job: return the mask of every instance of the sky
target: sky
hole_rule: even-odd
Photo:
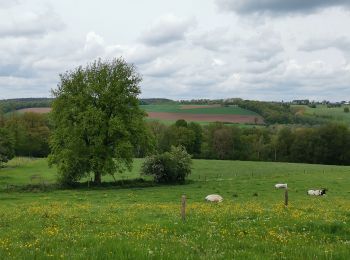
[[[0,0],[0,99],[31,97],[49,97],[59,82],[59,74],[87,64],[99,58],[106,60],[122,57],[129,63],[134,64],[143,78],[141,85],[142,98],[198,99],[203,98],[238,98],[261,100],[286,101],[296,99],[325,100],[338,101],[350,99],[350,0],[181,0],[173,1],[151,0],[97,0]]]

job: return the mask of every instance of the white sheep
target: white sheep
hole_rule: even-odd
[[[223,200],[223,199],[220,195],[214,194],[212,194],[205,197],[206,202],[207,201],[212,202],[222,202]]]

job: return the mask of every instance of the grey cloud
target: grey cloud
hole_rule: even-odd
[[[185,35],[191,27],[195,25],[196,23],[194,19],[185,19],[181,18],[171,15],[166,16],[162,17],[147,30],[141,37],[142,42],[148,45],[154,46],[158,46],[182,40],[185,38]]]
[[[28,37],[39,36],[47,34],[52,31],[59,31],[63,29],[65,25],[57,14],[51,10],[47,10],[41,14],[32,13],[25,15],[19,15],[15,17],[8,16],[8,17],[2,19],[0,23],[0,37]]]
[[[248,39],[243,43],[243,47],[245,51],[245,55],[246,59],[250,62],[263,62],[267,60],[273,59],[277,55],[283,53],[284,49],[281,42],[281,36],[277,33],[273,31],[269,30],[265,30],[260,33]]]
[[[0,8],[8,8],[18,4],[20,2],[17,0],[0,0]]]
[[[158,78],[165,77],[169,77],[180,70],[182,66],[176,59],[172,58],[171,59],[167,58],[157,58],[157,59],[150,63],[149,63],[142,67],[142,72],[144,75]]]
[[[271,60],[266,60],[262,62],[253,62],[249,63],[246,69],[246,72],[256,74],[264,74],[273,70],[275,70],[277,69],[284,64],[284,60],[276,58]]]
[[[216,0],[216,3],[220,10],[227,11],[232,11],[242,15],[249,14],[260,14],[264,13],[269,14],[283,14],[304,13],[308,13],[316,11],[324,8],[331,7],[338,7],[340,6],[348,8],[350,7],[350,0]]]
[[[309,52],[321,50],[329,48],[333,48],[337,49],[341,51],[349,52],[350,50],[350,38],[349,38],[345,36],[338,36],[340,37],[332,38],[325,38],[311,39],[305,42],[299,49],[300,50]]]
[[[239,37],[231,34],[230,33],[227,28],[216,28],[213,30],[211,30],[204,32],[193,34],[189,36],[191,42],[195,45],[200,46],[208,50],[216,52],[218,51],[221,52],[226,52],[238,45],[240,41]]]

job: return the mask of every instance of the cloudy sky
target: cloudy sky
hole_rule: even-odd
[[[0,99],[22,97],[49,97],[51,89],[57,86],[60,73],[88,63],[99,57],[106,59],[121,57],[134,64],[143,76],[141,87],[143,97],[164,97],[176,99],[241,97],[247,99],[272,100],[290,100],[300,98],[308,98],[314,100],[350,100],[350,0],[180,0],[174,1],[152,0],[98,0],[0,0]]]

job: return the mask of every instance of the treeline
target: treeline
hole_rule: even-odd
[[[51,129],[48,118],[48,115],[43,114],[33,113],[14,114],[8,117],[4,117],[0,112],[0,129],[2,130],[3,134],[10,142],[11,148],[16,156],[42,157],[46,157],[50,153],[49,144],[49,138]]]
[[[273,161],[307,163],[327,164],[350,165],[350,131],[347,125],[339,124],[330,124],[314,127],[297,127],[275,126],[254,128],[242,128],[216,123],[203,126],[193,122],[189,123],[183,120],[178,120],[175,124],[168,126],[157,121],[147,122],[149,132],[153,145],[146,145],[140,144],[135,150],[135,157],[143,157],[149,153],[170,151],[171,146],[183,145],[194,158],[207,159],[265,161]],[[48,115],[33,113],[26,113],[22,114],[15,114],[5,117],[0,115],[0,157],[11,150],[14,156],[46,157],[50,153],[49,142],[51,127]]]
[[[12,99],[0,100],[0,112],[6,113],[21,109],[28,108],[47,107],[51,107],[51,102],[52,104],[53,99],[49,98],[23,98],[21,99]]]
[[[188,123],[184,120],[180,120],[170,126],[166,126],[158,122],[150,122],[149,126],[154,137],[156,150],[159,152],[169,151],[171,146],[183,145],[194,158],[210,159],[233,160],[266,161],[296,162],[301,163],[332,164],[350,165],[350,131],[347,126],[340,124],[329,124],[317,127],[277,127],[255,128],[240,128],[233,126],[228,126],[221,123],[215,123],[204,126],[194,123]]]
[[[51,107],[51,104],[53,100],[52,98],[21,98],[17,99],[10,99],[0,100],[0,112],[6,113],[21,109],[28,108],[49,107]],[[146,98],[144,99],[140,99],[140,105],[148,105],[176,103],[177,102],[169,99],[161,98]]]

